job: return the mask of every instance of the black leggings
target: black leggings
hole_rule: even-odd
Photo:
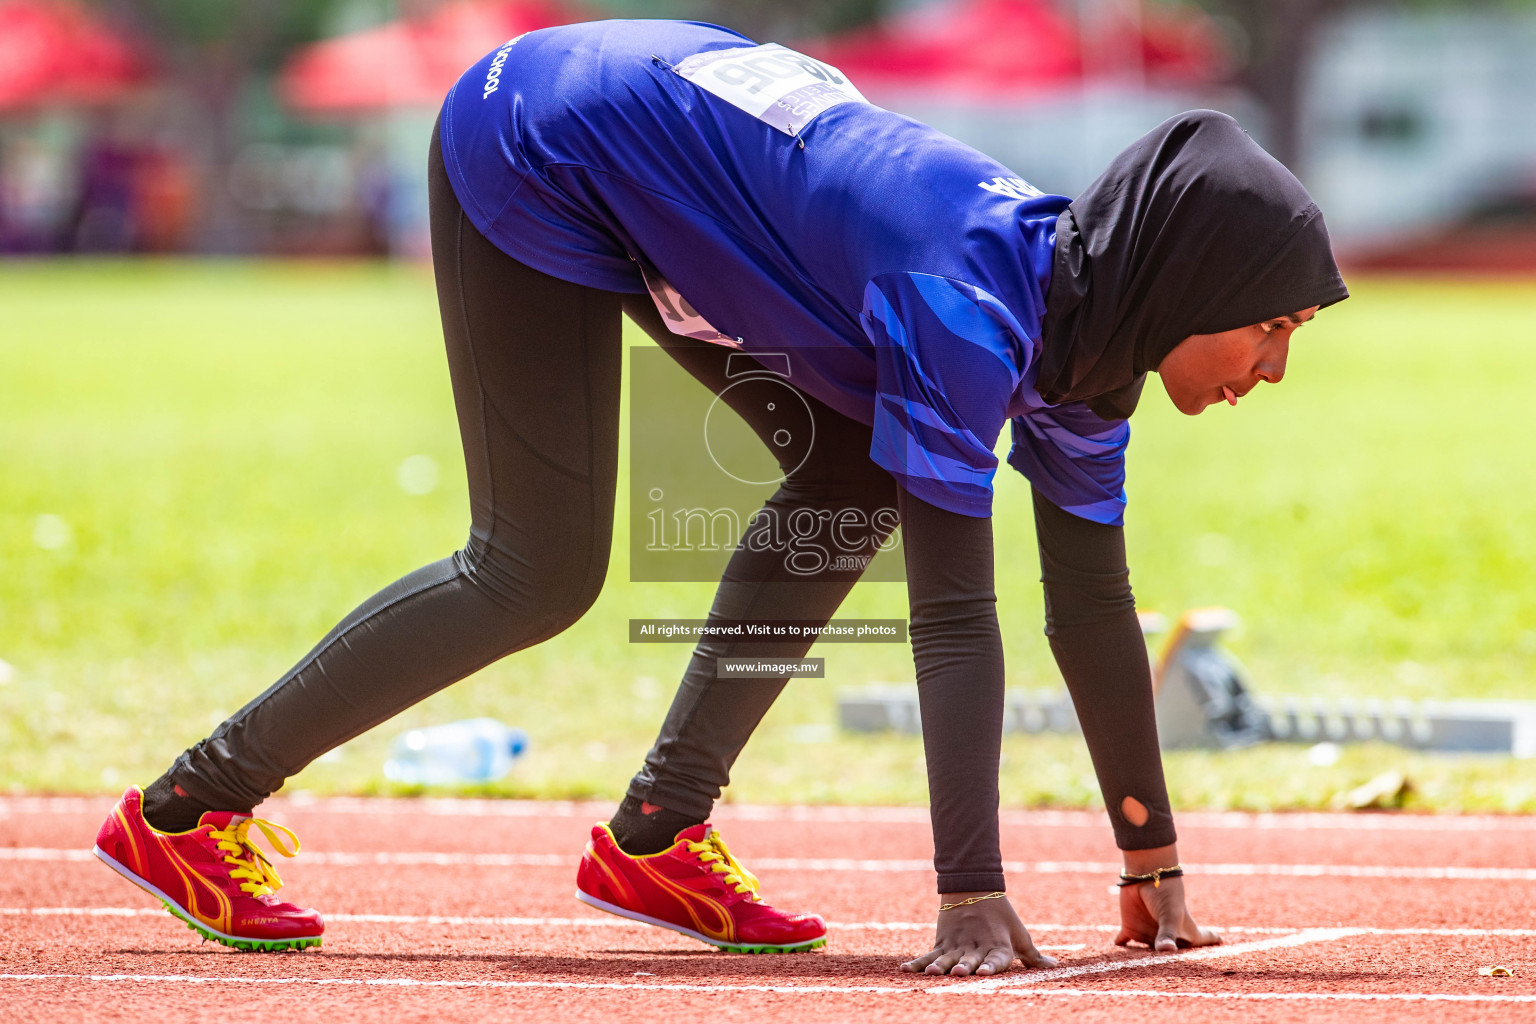
[[[317,757],[491,662],[556,635],[584,615],[601,590],[609,558],[617,467],[622,309],[692,375],[731,405],[765,441],[779,425],[727,392],[729,349],[669,334],[648,296],[609,293],[562,281],[532,270],[499,251],[470,225],[451,190],[434,135],[429,163],[432,251],[452,384],[467,465],[473,524],[464,549],[395,581],[351,612],[286,675],[177,759],[166,778],[209,809],[250,810]],[[871,429],[804,395],[816,422],[816,443],[766,504],[773,514],[748,524],[748,537],[800,511],[858,510],[864,523],[885,523],[881,510],[900,510],[940,892],[1003,888],[996,818],[1004,677],[993,582],[991,521],[945,511],[906,494],[869,457]],[[1118,530],[1085,522],[1036,500],[1054,649],[1076,700],[1108,804],[1132,794],[1152,810],[1152,821],[1139,830],[1112,813],[1121,847],[1142,849],[1174,841],[1151,715],[1151,692]],[[716,659],[738,655],[803,657],[810,641],[755,642],[705,640],[697,646],[655,745],[629,788],[630,795],[701,819],[708,816],[742,747],[786,683],[786,679],[716,679]],[[747,542],[734,551],[713,602],[711,620],[829,620],[859,576],[859,570],[830,566],[814,576],[792,574],[770,546]],[[866,539],[869,555],[885,536],[876,528]]]

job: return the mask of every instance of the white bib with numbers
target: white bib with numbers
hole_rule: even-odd
[[[672,68],[677,74],[788,135],[795,136],[819,113],[839,104],[849,102],[869,102],[836,68],[778,44],[709,51],[693,55]]]

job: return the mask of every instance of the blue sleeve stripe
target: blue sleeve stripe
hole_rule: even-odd
[[[1008,464],[1028,478],[1044,497],[1065,510],[1088,520],[1113,525],[1121,525],[1126,502],[1124,454],[1130,437],[1129,425],[1123,421],[1100,433],[1109,435],[1105,441],[1088,441],[1071,429],[1072,423],[1104,424],[1096,416],[1090,421],[1075,404],[1041,409],[1013,418],[1013,444],[1008,456]]]
[[[1031,432],[1066,452],[1072,455],[1085,458],[1107,458],[1117,460],[1121,457],[1128,435],[1128,430],[1120,431],[1102,439],[1086,438],[1062,427],[1040,424],[1031,419]]]
[[[1015,418],[1033,436],[1071,453],[1086,457],[1106,457],[1118,458],[1127,445],[1129,437],[1129,424],[1122,421],[1108,430],[1088,435],[1081,433],[1062,423],[1051,413],[1055,410],[1048,408]]]
[[[1027,375],[1035,344],[1004,303],[968,282],[915,273],[891,273],[878,276],[866,285],[861,323],[875,349],[876,389],[871,457],[911,492],[942,507],[968,514],[989,515],[998,459],[992,451],[1014,395]],[[1094,439],[1074,439],[1076,458],[1095,455]],[[1096,419],[1092,432],[1103,434],[1105,422]],[[1056,442],[1041,437],[1040,444],[1055,451]],[[1087,500],[1108,496],[1100,489]],[[1085,496],[1072,492],[1079,505]]]
[[[1125,498],[1106,499],[1092,504],[1060,506],[1064,511],[1090,521],[1112,526],[1124,526],[1123,515],[1126,504]]]
[[[911,467],[948,467],[948,472],[920,472],[915,474],[941,480],[953,476],[958,482],[983,476],[991,481],[998,461],[991,452],[979,446],[954,445],[952,435],[943,427],[932,428],[910,422],[905,415],[913,410],[882,397],[876,413],[876,422],[883,428],[874,432],[876,439],[890,452],[904,451]]]
[[[1015,347],[1002,337],[1008,325],[999,323],[994,310],[985,303],[982,297],[991,298],[976,288],[943,278],[922,274],[907,274],[917,293],[933,314],[952,335],[989,353],[1001,362],[1016,380],[1019,374],[1018,363],[1011,350]],[[1001,304],[992,299],[990,304],[1001,309]]]
[[[928,426],[940,431],[945,431],[951,429],[940,414],[930,406],[916,401],[903,401],[900,397],[886,393],[877,394],[877,401],[885,408],[888,413],[899,418],[906,429],[912,431],[916,425]],[[966,436],[973,436],[966,431]]]
[[[889,343],[904,349],[910,349],[909,341],[905,328],[884,292],[873,286],[866,288],[865,297],[866,312],[882,329]]]
[[[962,493],[970,491],[990,497],[996,466],[983,468],[966,464],[926,450],[908,440],[904,453],[896,451],[888,435],[876,438],[871,447],[871,456],[883,469],[908,478],[928,480],[951,487]]]
[[[929,451],[956,449],[973,454],[968,462],[995,465],[996,461],[990,449],[965,428],[956,428],[947,423],[930,407],[913,402],[905,402],[888,395],[878,395],[877,413]]]

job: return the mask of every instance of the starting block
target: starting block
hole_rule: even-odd
[[[1237,615],[1226,608],[1212,607],[1186,611],[1168,637],[1161,655],[1153,662],[1153,682],[1159,741],[1164,750],[1193,747],[1236,748],[1271,739],[1267,714],[1253,698],[1240,664],[1217,643],[1222,635],[1241,623]]]

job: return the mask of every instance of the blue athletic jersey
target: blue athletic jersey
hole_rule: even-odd
[[[1127,423],[1101,419],[1079,403],[1048,407],[1033,389],[1057,217],[1069,199],[1041,193],[998,162],[917,121],[870,105],[829,68],[782,48],[765,47],[742,56],[714,52],[758,47],[751,39],[712,25],[662,21],[609,21],[534,31],[498,48],[467,71],[446,97],[441,124],[442,153],[455,191],[470,221],[498,248],[535,269],[574,283],[626,293],[650,290],[679,332],[720,341],[750,354],[789,353],[792,383],[834,409],[874,428],[870,456],[912,494],[948,510],[974,516],[990,515],[996,442],[1004,422],[1012,419],[1011,463],[1053,503],[1086,519],[1121,523]],[[760,98],[793,88],[763,111]]]

